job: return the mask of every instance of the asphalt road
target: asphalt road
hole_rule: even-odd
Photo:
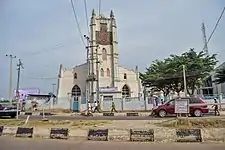
[[[175,118],[173,117],[167,117],[163,118],[148,116],[87,116],[56,116],[52,115],[54,116],[48,116],[46,117],[50,120],[163,120],[169,120]],[[200,118],[203,118],[207,119],[216,118],[225,119],[225,116],[216,117],[214,116],[204,116]],[[42,119],[42,116],[30,116],[30,120],[38,120]],[[25,119],[28,117],[24,115],[20,115],[19,118],[20,119]],[[190,119],[199,119],[199,117],[190,117]]]
[[[0,137],[0,149],[3,150],[56,150],[89,150],[87,149],[96,150],[125,150],[123,149],[135,150],[139,149],[144,150],[150,150],[148,149],[157,150],[172,150],[177,149],[188,150],[192,150],[196,149],[201,150],[224,150],[225,148],[225,144],[194,144],[189,143],[175,144],[176,143],[165,144],[159,143],[161,144],[153,143],[155,144],[147,143],[143,143],[121,142],[110,142],[112,141],[104,142],[82,141],[63,140],[59,140],[37,139],[17,139],[9,137]]]

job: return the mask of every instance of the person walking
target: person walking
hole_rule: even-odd
[[[99,114],[100,112],[100,105],[99,101],[95,101],[94,104],[94,108],[95,106],[94,111],[95,113],[97,111]]]
[[[112,101],[111,110],[111,114],[113,112],[117,112],[117,110],[116,110],[114,101]]]
[[[211,107],[214,108],[215,117],[216,116],[220,116],[220,111],[219,113],[218,105],[216,104]],[[215,97],[214,99],[214,103],[218,103],[217,99]]]
[[[92,107],[90,101],[88,99],[88,106],[87,111],[87,115],[92,113]]]
[[[97,101],[97,110],[100,114],[101,112],[101,106],[100,101]]]

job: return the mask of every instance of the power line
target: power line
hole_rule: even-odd
[[[88,17],[87,5],[87,1],[85,0],[84,0],[85,12],[86,18],[86,22],[88,34],[90,34],[89,28]]]
[[[216,23],[214,28],[207,41],[207,45],[208,44],[212,37],[217,28],[220,21],[224,13],[225,9],[225,7],[224,7],[221,14]]]
[[[29,53],[29,52],[24,54],[24,55],[31,56],[38,55],[44,52],[54,51],[60,48],[64,47],[64,45],[60,44],[61,45],[56,45],[53,47],[48,49],[44,49],[39,51]]]
[[[81,31],[80,27],[76,13],[74,5],[73,0],[71,0],[71,4],[73,11],[74,16],[77,26],[81,39],[84,46],[85,46],[85,41],[84,43],[83,35]]]

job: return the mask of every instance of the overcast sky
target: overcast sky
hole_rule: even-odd
[[[79,34],[72,10],[70,0],[0,0],[0,78],[0,97],[8,98],[9,82],[9,59],[4,54],[11,54],[21,58],[24,63],[24,68],[21,75],[21,88],[39,87],[42,92],[47,92],[52,91],[52,84],[57,82],[56,78],[58,73],[59,65],[61,63],[68,68],[84,62],[86,53]],[[199,51],[203,48],[203,37],[201,29],[201,24],[204,20],[206,28],[206,34],[209,36],[225,4],[225,0],[127,0],[102,0],[101,11],[105,16],[109,16],[111,8],[114,11],[117,22],[118,28],[119,50],[120,64],[126,67],[135,68],[135,64],[139,66],[141,70],[148,66],[153,60],[166,58],[171,54],[180,54],[190,48],[194,48]],[[225,59],[225,16],[224,16],[209,44],[209,49],[210,53],[217,53],[221,64]],[[87,34],[84,6],[84,0],[74,0],[75,7],[81,28],[82,34]],[[88,14],[89,19],[93,8],[98,9],[98,0],[87,0]],[[17,59],[14,59],[13,78],[13,83],[15,88],[17,75],[16,68]],[[37,79],[43,77],[49,79]]]

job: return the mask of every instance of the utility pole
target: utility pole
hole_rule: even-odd
[[[87,82],[91,82],[89,93],[89,99],[92,103],[94,100],[94,82],[96,81],[96,77],[94,71],[94,48],[98,48],[100,46],[98,45],[91,45],[90,42],[91,42],[89,37],[86,35],[83,36],[85,37],[87,41],[87,45],[89,45],[85,48],[87,48],[87,60],[89,65],[87,66],[89,66],[88,69],[89,73],[88,77]],[[90,49],[88,48],[91,48],[91,55],[90,57],[92,58],[89,58]],[[91,64],[90,62],[91,60]]]
[[[55,88],[56,84],[54,82],[52,85],[53,90],[52,88],[53,91],[52,92],[54,96],[55,94]],[[56,100],[53,95],[53,105],[53,107],[56,102]]]
[[[19,89],[20,79],[21,67],[23,70],[23,62],[22,64],[21,59],[19,59],[19,61],[17,65],[18,74],[17,75],[17,82],[16,93],[19,93]],[[18,95],[17,94],[17,96],[18,96]]]
[[[19,113],[19,102],[20,104],[19,99],[19,89],[20,81],[20,77],[21,67],[23,70],[23,62],[22,64],[21,59],[19,59],[19,61],[17,65],[18,74],[17,79],[16,95],[17,103],[17,114],[16,118],[18,119]]]
[[[187,97],[187,90],[186,77],[185,65],[183,65],[183,75],[184,89],[185,97]]]
[[[96,99],[99,101],[100,94],[99,96],[100,93],[99,92],[99,65],[100,61],[98,59],[98,48],[96,48]]]
[[[5,54],[7,55],[5,56],[10,58],[10,75],[9,88],[9,100],[11,104],[12,102],[12,81],[13,67],[12,62],[13,64],[13,59],[17,57],[16,56]]]
[[[87,42],[86,51],[87,51],[86,58],[88,69],[88,77],[90,77],[90,63],[89,52],[90,40],[88,36],[86,35],[84,35],[84,39],[85,38]],[[86,99],[89,100],[90,100],[90,84],[89,80],[87,80],[86,87]]]
[[[55,88],[56,84],[54,83],[53,82],[52,87],[53,89],[51,90],[53,90],[52,93],[55,94]]]
[[[203,38],[204,46],[203,50],[208,56],[209,51],[208,53],[208,46],[206,34],[205,27],[204,23],[202,23],[202,28]]]

